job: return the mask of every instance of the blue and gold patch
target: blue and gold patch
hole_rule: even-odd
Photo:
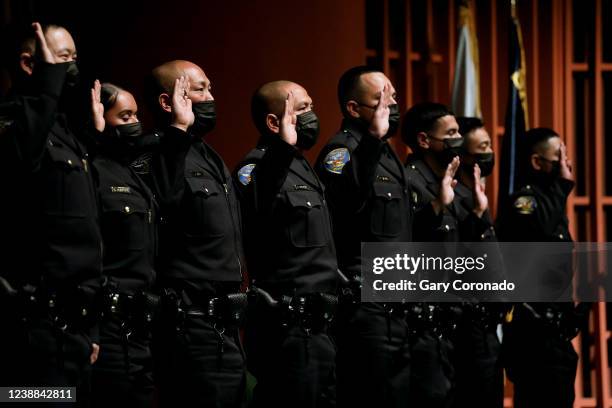
[[[244,166],[238,171],[238,178],[241,184],[245,185],[244,186],[248,185],[251,181],[251,174],[256,165],[255,163],[251,163]]]
[[[524,215],[528,215],[532,214],[537,206],[536,199],[532,196],[521,196],[516,199],[514,203],[514,207],[518,213]]]
[[[329,152],[326,156],[324,160],[324,165],[326,170],[332,173],[337,174],[341,174],[343,168],[350,159],[350,154],[347,148],[338,148]]]

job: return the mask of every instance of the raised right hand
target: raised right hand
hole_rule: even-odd
[[[91,90],[91,100],[92,118],[94,126],[98,132],[103,132],[105,127],[104,111],[104,107],[101,101],[101,85],[98,79],[94,81],[94,86]]]
[[[459,167],[460,163],[459,157],[457,155],[448,165],[440,184],[440,188],[438,196],[432,203],[436,214],[443,210],[447,206],[451,204],[454,198],[454,189],[457,184],[457,180],[454,179],[456,173]]]
[[[192,108],[192,102],[187,95],[190,88],[190,82],[188,78],[184,76],[179,77],[175,81],[172,97],[172,118],[171,125],[180,129],[186,132],[189,127],[194,124],[195,117]]]
[[[289,92],[289,93],[285,102],[284,110],[279,124],[279,133],[282,140],[289,144],[293,146],[297,143],[297,132],[296,130],[297,116],[295,112],[295,98],[293,92]]]
[[[375,108],[374,114],[369,129],[369,133],[376,138],[381,139],[388,133],[389,127],[389,117],[390,111],[389,106],[391,103],[391,96],[388,83],[387,83],[381,91],[378,103]]]
[[[35,31],[37,49],[42,60],[49,64],[55,64],[55,59],[53,54],[48,46],[44,33],[41,26],[39,22],[32,23],[32,27]]]

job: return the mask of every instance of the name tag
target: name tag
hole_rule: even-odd
[[[111,186],[110,188],[112,193],[122,193],[131,194],[131,188],[127,186]]]

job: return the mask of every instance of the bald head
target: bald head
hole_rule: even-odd
[[[291,91],[295,98],[295,110],[297,114],[303,113],[312,109],[312,100],[305,89],[297,83],[285,80],[268,82],[257,89],[252,98],[251,108],[252,118],[255,125],[262,135],[271,132],[276,133],[278,125],[274,123],[282,116],[286,99]]]
[[[153,69],[148,79],[145,88],[147,102],[152,112],[156,113],[156,118],[168,116],[163,114],[171,112],[171,97],[174,87],[175,80],[183,76],[190,80],[190,88],[188,95],[192,102],[195,103],[214,100],[211,91],[211,82],[201,67],[189,61],[183,60],[174,60],[165,63]]]

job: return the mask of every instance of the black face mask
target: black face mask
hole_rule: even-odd
[[[436,158],[440,165],[444,168],[457,156],[460,156],[463,151],[462,147],[464,142],[463,137],[458,138],[447,138],[443,139],[444,147],[442,151],[436,152],[434,154]],[[440,141],[440,139],[434,139]]]
[[[143,134],[143,128],[141,122],[135,122],[133,123],[123,124],[115,127],[114,129],[119,139],[126,140],[136,139]]]
[[[192,128],[195,133],[203,135],[213,130],[216,124],[216,109],[215,100],[210,100],[212,101],[207,101],[195,103],[192,104],[192,109],[195,116],[195,120]]]
[[[64,84],[64,88],[73,88],[77,87],[80,83],[80,72],[77,65],[75,61],[71,61],[66,64],[69,64],[67,70]]]
[[[389,105],[390,112],[389,115],[389,128],[387,134],[385,135],[385,139],[393,136],[397,131],[399,127],[400,121],[399,106],[398,104]]]
[[[481,176],[486,177],[490,175],[494,167],[495,162],[495,158],[494,153],[479,153],[473,154],[465,153],[465,156],[473,157],[473,163],[469,164],[469,163],[462,162],[462,166],[464,166],[464,170],[471,175],[473,172],[473,168],[474,164],[478,164],[481,171]]]
[[[81,82],[79,70],[74,60],[63,64],[67,65],[66,74],[58,106],[60,111],[68,115],[69,119],[77,117],[84,113],[83,109],[85,98],[84,90]]]
[[[140,122],[136,122],[113,127],[107,126],[102,136],[99,140],[100,146],[105,150],[119,157],[131,157],[140,153],[144,144],[145,140],[142,123]]]
[[[318,116],[312,111],[308,111],[297,116],[296,130],[297,134],[297,138],[296,147],[306,150],[311,148],[315,145],[319,135],[320,129]]]

